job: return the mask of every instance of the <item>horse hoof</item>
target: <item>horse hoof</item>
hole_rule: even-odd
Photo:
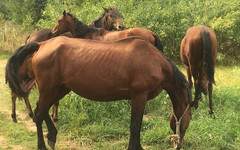
[[[17,123],[18,122],[16,118],[14,118],[13,121],[15,123]]]
[[[209,115],[213,115],[214,113],[214,112],[210,110],[209,113]]]
[[[51,148],[52,149],[54,150],[55,146],[55,142],[53,142],[49,140],[48,139],[48,144]]]

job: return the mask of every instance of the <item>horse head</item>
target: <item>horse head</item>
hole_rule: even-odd
[[[124,30],[125,28],[124,24],[123,23],[121,18],[122,16],[118,11],[116,7],[111,8],[107,8],[109,9],[103,7],[104,11],[105,11],[104,16],[105,14],[105,19],[104,21],[105,27],[109,29],[110,30],[112,29],[120,31],[120,30]]]
[[[70,31],[74,28],[75,24],[75,23],[71,16],[67,15],[71,13],[71,12],[72,11],[68,10],[67,14],[65,10],[64,10],[62,15],[58,20],[54,27],[53,28],[51,32],[54,36],[57,36],[66,32]]]

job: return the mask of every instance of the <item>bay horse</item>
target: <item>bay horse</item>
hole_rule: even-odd
[[[71,32],[74,38],[81,38],[97,40],[106,41],[116,41],[127,37],[134,36],[139,36],[145,39],[150,42],[154,45],[162,52],[163,52],[163,46],[161,42],[159,37],[151,31],[148,30],[143,28],[133,28],[120,31],[116,32],[110,32],[104,29],[91,27],[86,25],[80,21],[74,16],[69,12],[67,12],[67,14],[64,10],[62,15],[58,20],[56,24],[52,30],[52,34],[54,35],[58,35],[67,32]]]
[[[37,127],[38,139],[38,149],[46,150],[42,129],[42,122],[46,121],[48,132],[47,136],[49,145],[53,150],[56,142],[57,131],[48,113],[50,107],[71,91],[90,100],[107,102],[121,100],[131,100],[131,113],[130,138],[128,148],[130,150],[142,150],[140,142],[140,130],[145,106],[147,101],[157,96],[162,90],[166,90],[170,97],[172,104],[172,114],[170,120],[170,126],[177,138],[174,139],[175,148],[179,149],[182,147],[184,136],[191,119],[191,95],[186,78],[173,63],[160,52],[149,42],[139,37],[132,37],[113,42],[105,42],[93,40],[74,38],[69,38],[61,36],[39,43],[30,43],[17,49],[15,53],[10,57],[6,66],[6,73],[9,86],[14,92],[22,96],[28,94],[32,86],[32,81],[37,80],[39,94],[39,98],[35,112],[35,122]]]
[[[189,83],[191,90],[192,88],[192,75],[194,80],[195,94],[194,100],[192,104],[196,109],[198,106],[198,102],[201,98],[201,93],[203,93],[208,96],[209,100],[209,109],[210,107],[209,113],[213,115],[212,96],[212,91],[213,89],[212,84],[215,84],[214,75],[214,68],[216,60],[217,54],[217,41],[215,33],[209,28],[205,26],[201,25],[197,25],[199,26],[195,26],[188,29],[184,38],[182,39],[180,51],[180,55],[181,59],[185,66],[187,73]]]
[[[123,23],[121,17],[122,19],[122,15],[118,12],[117,7],[108,8],[104,8],[103,6],[104,12],[98,19],[97,19],[92,22],[89,26],[98,28],[102,28],[109,31],[115,30],[120,31],[125,29],[125,27]]]

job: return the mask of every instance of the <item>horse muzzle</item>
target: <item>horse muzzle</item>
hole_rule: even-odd
[[[118,32],[119,31],[125,30],[125,26],[119,25],[117,28]]]

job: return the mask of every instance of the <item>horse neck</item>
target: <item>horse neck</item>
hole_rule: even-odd
[[[187,85],[185,88],[182,82],[181,84],[181,79],[174,75],[174,71],[168,75],[166,83],[164,88],[169,95],[172,103],[173,107],[175,113],[180,114],[184,113],[183,112],[186,108],[189,103],[190,105],[191,98],[190,100],[190,95],[187,94],[190,94]],[[178,115],[176,116],[179,117]]]
[[[101,20],[103,28],[109,31],[112,31],[113,29],[113,27],[108,25],[108,22],[107,17],[105,14],[102,18],[102,20]]]
[[[90,25],[91,27],[100,28],[105,28],[104,25],[103,19],[104,21],[103,17],[104,19],[104,14],[101,15],[103,16],[101,16],[97,19]]]
[[[75,23],[75,25],[73,37],[79,38],[83,38],[88,34],[91,32],[92,27],[88,26],[80,21],[78,20],[76,20]]]

